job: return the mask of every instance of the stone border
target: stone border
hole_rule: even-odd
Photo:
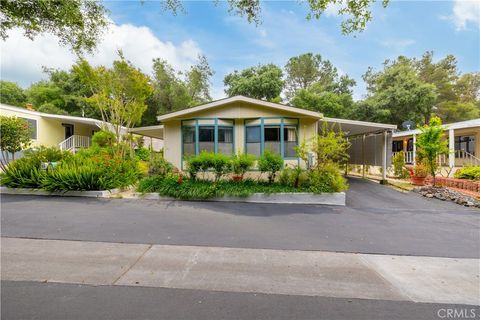
[[[39,189],[17,188],[10,188],[1,186],[0,189],[1,194],[26,195],[49,196],[59,196],[82,197],[105,198],[110,198],[111,195],[117,194],[121,191],[118,189],[107,190],[93,191],[78,191],[56,192],[49,192],[45,190]]]
[[[274,193],[270,194],[262,193],[255,193],[247,197],[229,197],[229,196],[204,200],[190,200],[194,201],[231,202],[257,203],[274,204],[303,204],[326,205],[346,206],[346,196],[345,192],[338,192],[336,193],[323,193],[319,194],[307,193]],[[157,193],[134,193],[131,198],[140,199],[152,200],[171,201],[180,200],[174,198],[161,196]]]

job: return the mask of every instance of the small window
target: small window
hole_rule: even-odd
[[[183,128],[183,151],[184,155],[188,156],[195,155],[196,153],[196,141],[195,136],[196,138],[195,131],[195,127],[192,127],[186,126],[184,127]]]
[[[209,152],[213,152],[214,150],[214,137],[215,131],[214,127],[206,126],[200,126],[199,129],[199,152],[205,151]]]
[[[298,137],[297,136],[297,128],[295,127],[284,127],[284,151],[285,157],[295,157],[297,156],[295,148],[296,148],[297,144]]]
[[[233,128],[231,127],[219,127],[218,130],[218,152],[221,153],[229,155],[233,153]]]
[[[281,142],[280,129],[279,125],[274,127],[265,127],[264,130],[264,146],[265,150],[268,150],[276,154],[280,154],[281,152]]]
[[[31,139],[37,139],[37,121],[33,119],[23,118],[20,119],[26,120],[31,131]]]
[[[250,127],[246,127],[246,153],[248,154],[252,154],[258,156],[260,156],[261,152],[261,131],[260,126],[248,126]]]

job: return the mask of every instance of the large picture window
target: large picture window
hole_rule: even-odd
[[[20,118],[27,122],[30,129],[30,135],[31,139],[37,140],[37,121],[33,119],[24,118]]]
[[[475,156],[475,136],[471,135],[473,136],[456,136],[455,139],[455,149],[456,151],[460,151],[467,152]],[[457,157],[463,156],[456,152],[455,155]]]
[[[197,155],[203,151],[221,153],[229,155],[234,152],[234,141],[233,120],[208,119],[194,120],[185,120],[186,126],[182,121],[183,156]]]
[[[246,153],[260,156],[263,151],[267,150],[280,155],[285,158],[297,158],[295,147],[296,148],[298,144],[298,119],[289,119],[288,123],[281,123],[287,120],[279,118],[280,119],[267,119],[269,120],[268,124],[260,125],[246,125],[246,139],[245,143]],[[271,124],[276,122],[280,122],[280,124]]]

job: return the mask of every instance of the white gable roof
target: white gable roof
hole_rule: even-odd
[[[442,125],[442,126],[445,130],[450,129],[462,129],[467,128],[480,127],[480,118],[469,120],[464,121],[447,124]],[[415,134],[419,134],[422,132],[418,129],[414,129],[416,130],[412,130],[396,132],[393,135],[393,137],[398,137],[409,136]]]

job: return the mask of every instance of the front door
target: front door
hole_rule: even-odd
[[[65,134],[65,139],[67,139],[72,136],[74,135],[74,125],[70,124],[61,124],[64,126]]]

